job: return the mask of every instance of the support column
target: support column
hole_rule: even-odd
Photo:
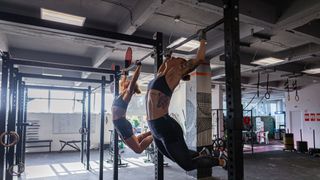
[[[212,143],[212,122],[211,107],[212,109],[211,100],[211,70],[208,62],[199,66],[196,71],[191,74],[191,80],[186,83],[186,95],[187,99],[186,104],[186,140],[188,147],[193,149],[199,151],[204,147],[211,147]],[[207,169],[199,169],[196,171],[192,171],[188,173],[197,178],[202,178],[211,177],[212,171],[212,167]]]

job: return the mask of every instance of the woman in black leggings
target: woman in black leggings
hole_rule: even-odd
[[[197,58],[187,61],[181,58],[168,57],[159,69],[158,73],[155,79],[150,82],[146,98],[148,124],[154,139],[156,145],[161,153],[178,164],[182,168],[187,171],[193,170],[199,168],[210,168],[214,166],[225,166],[227,162],[223,159],[215,158],[208,155],[207,156],[199,155],[199,153],[188,148],[185,142],[182,129],[175,119],[174,119],[168,115],[168,110],[172,94],[179,83],[181,79],[186,80],[190,78],[188,74],[201,64],[205,62],[205,34],[201,32],[200,35],[200,46],[197,54]]]

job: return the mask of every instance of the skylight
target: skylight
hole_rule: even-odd
[[[312,68],[314,69],[309,69],[302,71],[303,73],[312,74],[319,74],[320,72],[320,68]]]
[[[200,46],[200,42],[196,40],[192,40],[182,45],[175,49],[178,50],[188,52],[190,52],[196,49]],[[169,45],[167,48],[170,48],[182,42],[187,39],[184,37],[182,37],[178,39]]]

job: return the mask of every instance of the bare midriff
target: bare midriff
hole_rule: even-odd
[[[157,119],[164,116],[164,115],[168,114],[168,111],[170,103],[171,97],[169,97],[163,93],[159,91],[154,89],[150,89],[147,93],[147,109],[148,115],[147,120],[152,120]]]
[[[126,117],[126,109],[121,108],[116,106],[113,106],[112,109],[112,120],[116,120],[121,119]]]

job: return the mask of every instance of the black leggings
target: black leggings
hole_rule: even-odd
[[[188,171],[200,168],[210,168],[214,166],[218,166],[220,161],[216,158],[210,157],[198,157],[198,152],[191,150],[189,150],[185,142],[182,129],[178,123],[172,118],[168,115],[164,116],[154,120],[149,120],[148,123],[149,127],[154,139],[154,141],[158,148],[161,153],[165,156],[178,164],[182,168],[187,171]]]

